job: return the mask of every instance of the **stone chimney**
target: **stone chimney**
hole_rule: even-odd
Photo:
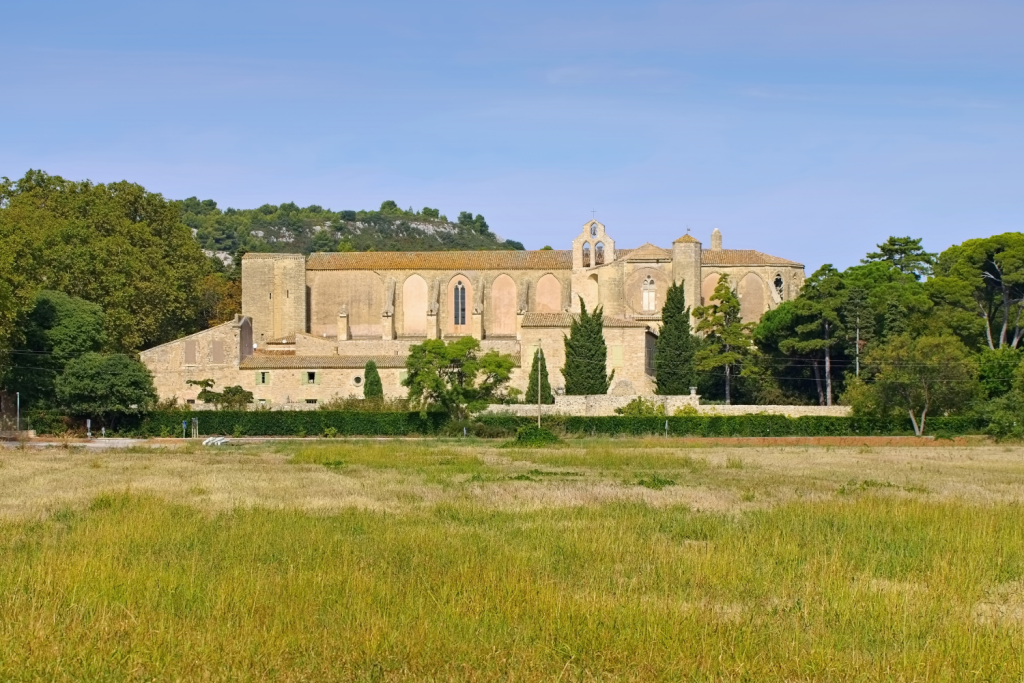
[[[712,233],[711,238],[711,250],[722,250],[722,237],[721,233],[718,228],[715,228]]]

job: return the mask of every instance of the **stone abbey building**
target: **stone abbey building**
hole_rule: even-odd
[[[553,389],[563,388],[564,343],[581,296],[589,309],[603,306],[609,370],[616,370],[610,393],[624,395],[653,393],[654,347],[667,291],[672,281],[685,283],[686,301],[691,308],[708,302],[721,274],[727,273],[738,295],[744,320],[755,321],[766,311],[797,295],[804,279],[803,264],[751,250],[724,249],[719,231],[713,231],[710,250],[690,235],[681,236],[667,249],[647,243],[635,249],[618,249],[602,223],[589,220],[572,243],[572,250],[316,253],[312,255],[249,253],[242,259],[242,314],[229,322],[142,352],[141,359],[152,371],[160,398],[193,403],[199,390],[185,381],[213,378],[217,389],[237,384],[252,392],[259,403],[275,407],[304,407],[336,397],[362,396],[363,368],[371,358],[378,367],[387,397],[403,397],[407,391],[401,386],[409,347],[426,339],[453,339],[472,334],[484,348],[511,354],[518,362],[510,385],[525,391],[531,358],[539,344],[545,353]]]

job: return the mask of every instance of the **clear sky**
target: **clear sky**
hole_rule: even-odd
[[[811,271],[825,261],[845,268],[891,234],[921,236],[932,251],[974,237],[1024,228],[1024,3],[1019,0],[702,0],[671,2],[360,2],[67,2],[7,2],[0,27],[0,174],[18,178],[29,168],[99,182],[128,179],[171,198],[214,198],[223,209],[289,201],[338,209],[376,208],[386,198],[408,207],[436,206],[452,218],[462,209],[484,214],[494,231],[534,247],[565,248],[594,210],[623,248],[649,241],[665,246],[688,229],[708,246],[712,228],[721,228],[726,248],[753,248],[800,261]]]

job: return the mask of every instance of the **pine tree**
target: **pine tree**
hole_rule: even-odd
[[[699,347],[699,340],[691,333],[690,320],[690,310],[685,304],[683,284],[672,284],[668,291],[666,301],[662,311],[662,325],[657,342],[655,360],[657,394],[662,395],[679,395],[688,393],[690,386],[697,386],[697,377],[695,355]]]
[[[554,403],[554,399],[551,391],[548,373],[546,366],[546,361],[539,349],[535,351],[529,381],[528,387],[525,394],[524,402],[528,404],[537,404],[537,380],[539,375],[541,386],[541,403],[550,404]]]
[[[370,359],[366,364],[364,370],[364,383],[363,390],[365,399],[373,399],[382,400],[384,395],[381,378],[374,361]]]
[[[565,391],[567,395],[595,395],[606,394],[614,375],[614,370],[610,376],[607,373],[607,348],[603,335],[603,312],[600,306],[589,315],[581,296],[580,300],[581,312],[579,318],[572,323],[569,336],[564,338],[566,360],[564,365]]]
[[[730,286],[728,274],[722,274],[711,298],[711,303],[695,309],[694,313],[699,322],[696,331],[708,334],[701,349],[696,355],[697,369],[704,371],[724,369],[725,391],[725,404],[731,404],[731,379],[733,366],[739,364],[747,355],[751,346],[750,331],[754,325],[742,323],[740,312],[740,302]]]

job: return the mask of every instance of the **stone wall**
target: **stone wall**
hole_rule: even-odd
[[[215,383],[214,390],[219,391],[226,386],[239,385],[238,363],[252,353],[252,325],[249,318],[238,316],[234,320],[139,353],[140,359],[152,373],[158,396],[162,401],[176,396],[180,401],[194,400],[200,391],[198,387],[186,385],[187,380],[213,379]]]
[[[698,395],[666,396],[635,396],[595,395],[591,396],[555,396],[555,405],[541,405],[541,415],[588,416],[614,416],[616,408],[621,408],[638,397],[665,406],[666,414],[670,416],[677,410],[686,407],[695,407],[700,415],[731,415],[762,414],[785,415],[789,417],[814,416],[828,416],[843,417],[851,415],[851,409],[847,406],[821,407],[817,406],[757,405],[700,405]],[[485,412],[533,417],[537,415],[537,406],[528,404],[490,405]]]
[[[411,271],[407,270],[353,271],[309,270],[306,274],[310,295],[310,333],[316,336],[337,336],[338,314],[343,307],[347,310],[349,331],[354,339],[405,337],[417,342],[429,338],[456,338],[470,334],[478,338],[515,336],[515,317],[522,299],[529,310],[561,310],[568,305],[570,273],[558,270],[513,270]],[[462,281],[467,290],[466,325],[453,329],[452,289],[457,281]],[[381,318],[387,303],[394,306],[390,330]],[[395,281],[394,301],[385,301],[387,281]],[[481,308],[479,330],[475,329],[472,316],[477,305]],[[412,277],[416,285],[406,286]],[[436,315],[427,315],[432,309]]]

